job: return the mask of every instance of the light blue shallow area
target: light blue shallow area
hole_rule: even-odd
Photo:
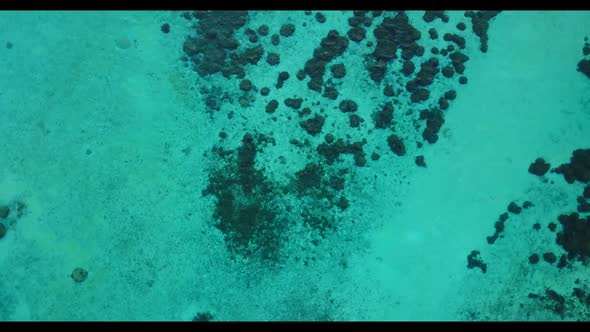
[[[432,96],[454,88],[458,97],[450,103],[437,143],[416,148],[421,132],[407,114],[438,105],[436,98],[420,104],[395,104],[394,132],[372,129],[371,114],[386,102],[382,90],[402,64],[394,60],[380,86],[368,78],[366,40],[376,41],[372,31],[390,12],[375,18],[362,43],[350,42],[344,54],[332,63],[345,63],[347,74],[338,87],[338,100],[328,100],[295,77],[331,29],[347,35],[351,11],[324,11],[325,24],[301,11],[250,11],[246,26],[255,30],[264,23],[270,27],[269,37],[259,37],[266,53],[257,66],[246,65],[246,77],[258,87],[271,87],[268,98],[252,92],[246,106],[237,78],[227,79],[218,74],[203,78],[181,60],[185,38],[195,34],[195,19],[187,20],[177,11],[93,11],[0,12],[0,206],[10,207],[10,215],[0,220],[8,230],[0,240],[0,320],[124,320],[190,321],[199,313],[210,313],[215,321],[355,320],[588,320],[590,309],[571,296],[573,287],[585,288],[589,280],[587,263],[575,261],[565,270],[542,261],[532,266],[527,259],[533,253],[564,252],[546,225],[575,210],[584,183],[568,184],[561,175],[550,172],[540,178],[527,172],[530,164],[541,156],[554,167],[568,162],[573,150],[590,148],[590,79],[577,70],[586,36],[590,36],[590,12],[546,12],[504,11],[489,21],[489,50],[484,54],[464,12],[448,11],[449,21],[424,22],[423,11],[407,12],[425,47],[424,60],[431,56],[429,45],[447,46],[442,36],[464,22],[467,85],[457,84],[457,78],[432,84]],[[284,247],[285,260],[276,264],[231,254],[213,215],[217,198],[202,196],[212,170],[221,166],[209,153],[214,145],[237,150],[246,132],[265,133],[276,140],[257,154],[256,166],[273,182],[285,184],[309,162],[321,162],[314,150],[327,132],[356,141],[366,137],[366,167],[356,167],[350,154],[342,157],[339,167],[348,169],[345,194],[351,206],[336,213],[342,226],[316,246],[309,243],[314,234],[294,226]],[[283,104],[285,98],[301,97],[314,113],[324,108],[327,121],[320,136],[311,137],[301,129],[297,113]],[[485,239],[494,233],[494,224],[512,200],[521,205],[528,200],[535,206],[507,220],[503,236],[490,246]],[[351,128],[337,105],[346,98],[358,103],[362,128]],[[566,297],[565,314],[559,315],[546,300],[530,299],[529,292],[545,297],[548,288]],[[385,139],[393,132],[407,139],[405,157],[390,152]],[[205,93],[213,88],[228,95],[218,111],[207,111]],[[286,23],[296,24],[295,33],[276,46],[269,39]],[[477,249],[488,270],[467,269],[467,255]],[[312,209],[294,195],[283,199],[313,213],[329,213]],[[270,99],[278,99],[277,122],[264,109]],[[272,67],[265,61],[267,52],[280,53],[280,64]],[[274,87],[279,71],[291,73],[281,90]],[[83,282],[74,282],[72,272],[80,267],[89,273]],[[313,149],[298,149],[289,140],[309,140]],[[416,167],[414,157],[423,154],[428,167]],[[248,44],[243,27],[234,34],[241,43]],[[427,29],[436,27],[440,39],[431,41]],[[304,265],[294,257],[314,257]],[[373,150],[382,156],[377,162],[370,159]],[[160,31],[163,23],[170,24],[170,33]],[[414,60],[418,73],[422,60]],[[221,141],[220,130],[228,135]]]

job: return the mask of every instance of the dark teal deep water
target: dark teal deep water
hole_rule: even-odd
[[[0,12],[0,302],[0,320],[236,320],[240,321],[309,320],[587,320],[590,316],[590,218],[590,116],[590,12],[478,12],[448,11],[443,14],[333,11],[252,11],[248,13],[118,12],[5,12]]]

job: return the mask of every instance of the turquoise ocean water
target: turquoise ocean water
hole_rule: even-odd
[[[276,321],[587,320],[590,316],[590,59],[590,12],[559,11],[445,12],[260,11],[240,12],[103,11],[4,12],[0,12],[0,221],[0,320],[153,320]]]

